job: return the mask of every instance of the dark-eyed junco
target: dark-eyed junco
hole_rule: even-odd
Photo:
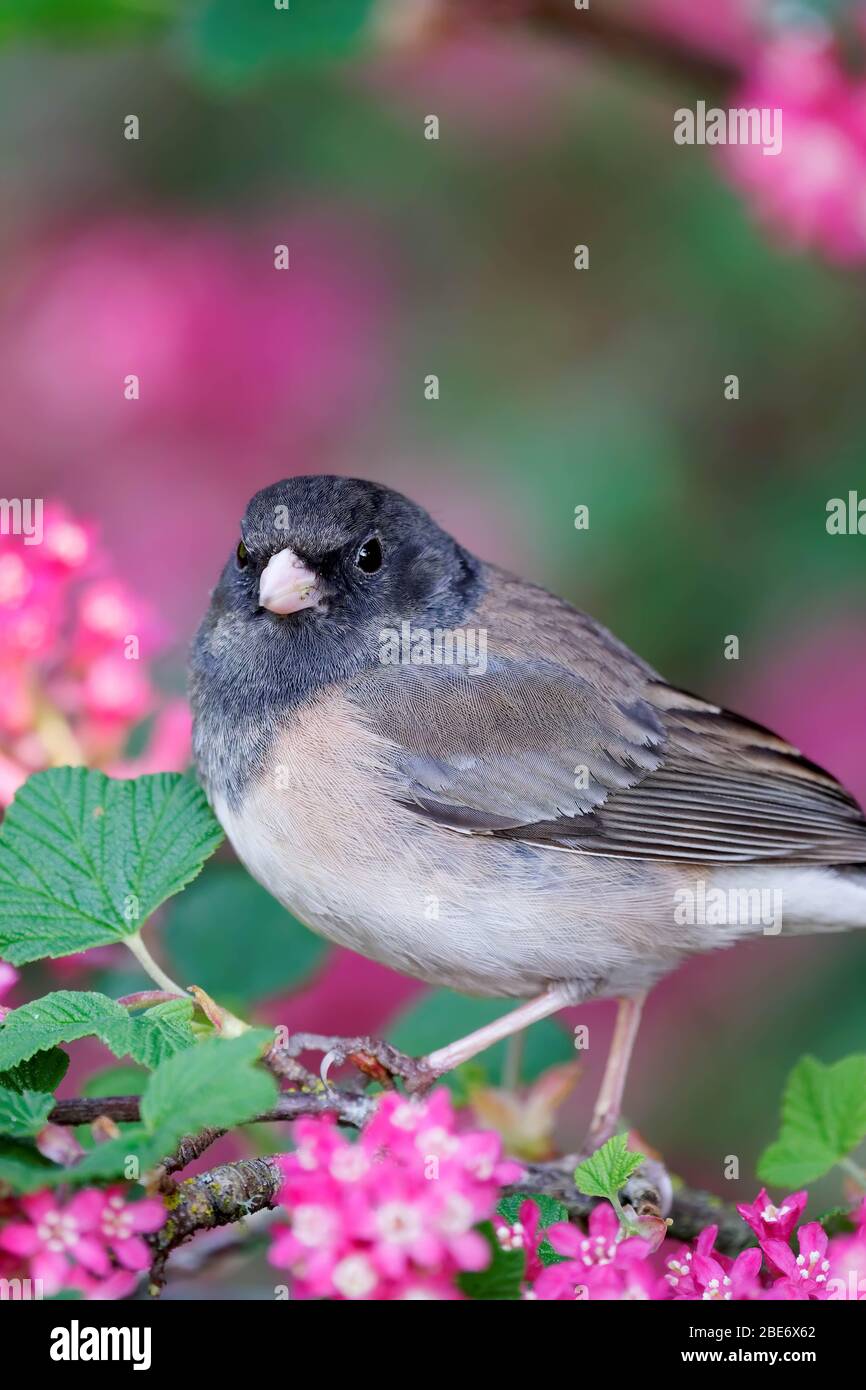
[[[597,622],[544,590],[474,557],[408,498],[366,481],[324,476],[288,479],[256,493],[243,517],[240,542],[223,570],[195,643],[192,665],[195,757],[204,786],[237,853],[253,875],[310,927],[330,939],[424,981],[472,994],[529,1000],[503,1018],[427,1057],[430,1075],[439,1075],[502,1038],[569,1004],[610,995],[621,1000],[615,1036],[593,1122],[594,1143],[609,1135],[617,1115],[645,991],[686,956],[760,935],[866,927],[866,820],[848,792],[769,730],[673,687]]]

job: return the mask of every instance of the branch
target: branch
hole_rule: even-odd
[[[692,1240],[708,1225],[715,1224],[720,1228],[715,1246],[725,1254],[735,1255],[752,1241],[752,1234],[740,1217],[735,1207],[703,1191],[682,1186],[674,1188],[669,1204],[663,1200],[660,1191],[669,1180],[659,1165],[646,1163],[626,1185],[622,1195],[639,1215],[659,1216],[667,1214],[670,1218],[669,1237],[687,1242]],[[560,1160],[547,1163],[524,1164],[525,1176],[505,1189],[506,1195],[547,1195],[561,1202],[573,1217],[586,1219],[598,1201],[579,1192],[572,1181],[572,1165],[566,1166]]]
[[[375,1108],[376,1100],[374,1096],[356,1094],[328,1087],[315,1092],[287,1091],[281,1095],[273,1108],[251,1119],[249,1124],[282,1121],[292,1121],[302,1117],[332,1113],[342,1123],[359,1128],[369,1119]],[[65,1125],[89,1124],[104,1116],[117,1122],[135,1122],[140,1120],[140,1100],[136,1095],[98,1098],[77,1098],[58,1101],[48,1118],[50,1123]],[[218,1131],[206,1131],[218,1137]]]
[[[272,1156],[227,1163],[198,1176],[184,1180],[167,1201],[169,1213],[165,1226],[148,1239],[154,1252],[151,1274],[150,1292],[157,1296],[165,1283],[165,1266],[171,1251],[201,1231],[210,1230],[235,1222],[272,1206],[283,1181],[283,1175],[276,1158]]]

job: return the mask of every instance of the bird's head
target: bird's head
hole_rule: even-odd
[[[434,522],[424,509],[395,491],[369,481],[334,476],[303,476],[280,481],[256,493],[245,510],[238,537],[212,596],[211,605],[197,643],[196,659],[211,654],[223,675],[249,669],[264,686],[278,681],[285,690],[288,669],[291,687],[311,687],[350,676],[377,659],[382,630],[408,622],[416,627],[447,627],[459,625],[481,592],[480,563]]]

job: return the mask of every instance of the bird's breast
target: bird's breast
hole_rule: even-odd
[[[584,981],[588,996],[604,992],[607,980],[636,977],[637,988],[648,971],[659,972],[657,956],[646,950],[647,878],[638,880],[629,866],[449,830],[421,818],[395,798],[388,776],[389,748],[365,727],[345,698],[334,692],[293,713],[282,732],[272,742],[264,766],[251,778],[239,807],[216,794],[213,805],[237,853],[252,875],[309,927],[329,939],[416,978],[479,995],[522,998],[562,979]],[[607,905],[601,888],[612,874],[621,878]]]

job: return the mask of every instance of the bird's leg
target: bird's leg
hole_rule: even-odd
[[[585,986],[572,983],[552,986],[543,994],[462,1038],[421,1058],[409,1057],[382,1040],[367,1038],[334,1038],[310,1034],[295,1034],[280,1048],[280,1057],[292,1060],[305,1050],[325,1052],[320,1073],[322,1082],[328,1085],[328,1072],[332,1066],[350,1060],[368,1076],[384,1084],[393,1083],[394,1076],[402,1078],[409,1093],[424,1093],[443,1075],[498,1042],[520,1032],[531,1024],[577,1002],[585,996]]]
[[[630,1061],[646,995],[645,991],[633,996],[619,999],[614,1032],[588,1135],[583,1148],[584,1155],[594,1152],[614,1135],[619,1121],[623,1095]]]
[[[431,1053],[419,1063],[431,1081],[460,1065],[496,1043],[517,1033],[534,1023],[576,1002],[574,986],[557,984],[543,994],[460,1039]]]

